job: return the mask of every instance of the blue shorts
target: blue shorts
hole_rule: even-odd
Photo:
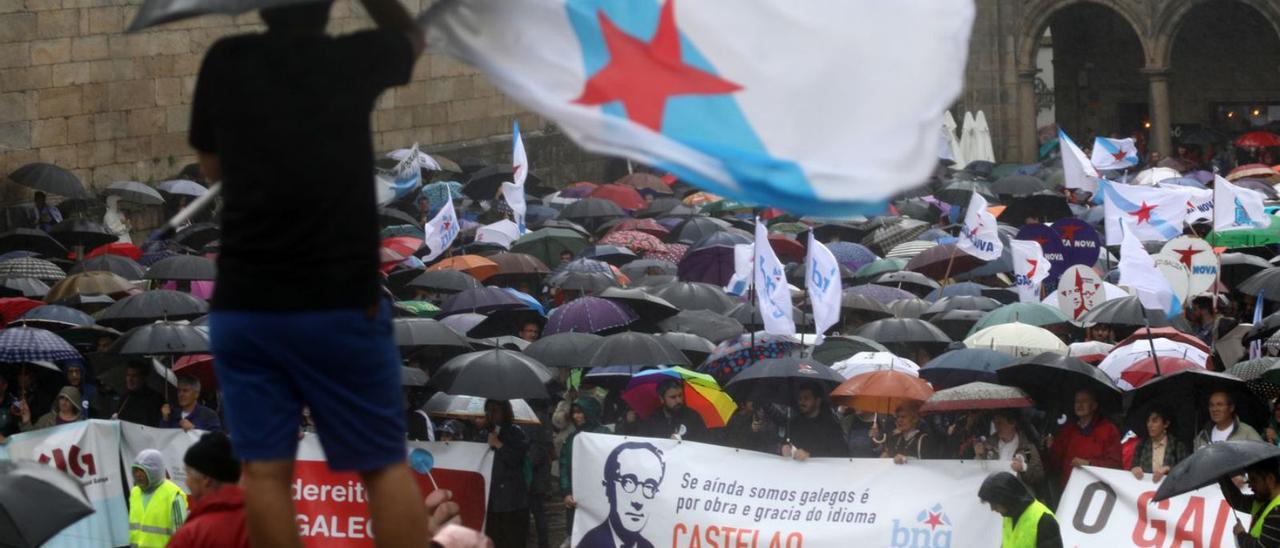
[[[226,405],[226,417],[238,458],[250,461],[295,459],[302,406],[307,404],[330,468],[345,471],[373,471],[406,459],[405,417],[402,407],[400,357],[394,341],[389,304],[383,301],[375,318],[366,310],[330,310],[295,312],[216,310],[208,317],[216,372]]]

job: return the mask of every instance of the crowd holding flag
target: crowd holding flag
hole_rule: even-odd
[[[1122,222],[1123,237],[1120,248],[1119,283],[1123,286],[1129,286],[1136,294],[1145,308],[1164,311],[1168,316],[1174,316],[1181,312],[1182,304],[1172,289],[1169,282],[1156,266],[1154,260],[1147,252],[1139,239],[1132,223],[1126,220]]]

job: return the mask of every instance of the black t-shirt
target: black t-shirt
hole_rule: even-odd
[[[320,35],[292,36],[271,33],[234,36],[217,41],[206,54],[196,86],[189,139],[195,150],[219,155],[223,181],[222,240],[213,308],[233,310],[275,310],[365,308],[375,303],[378,295],[379,233],[373,182],[374,161],[370,117],[378,95],[387,88],[408,83],[413,67],[413,49],[408,37],[399,31],[375,30],[338,37]]]

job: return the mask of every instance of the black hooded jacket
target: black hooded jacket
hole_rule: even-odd
[[[1029,488],[1010,472],[999,472],[985,479],[979,490],[978,497],[984,502],[998,505],[1006,509],[1007,513],[1002,513],[1003,517],[1016,521],[1035,500]],[[1054,517],[1046,513],[1037,526],[1037,548],[1062,548],[1063,544],[1058,524]]]

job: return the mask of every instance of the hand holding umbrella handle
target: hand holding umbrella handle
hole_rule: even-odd
[[[177,231],[181,227],[190,221],[192,217],[209,207],[220,194],[221,190],[221,183],[215,183],[209,187],[207,192],[194,200],[170,219],[165,225],[158,239],[166,239],[172,237]]]

